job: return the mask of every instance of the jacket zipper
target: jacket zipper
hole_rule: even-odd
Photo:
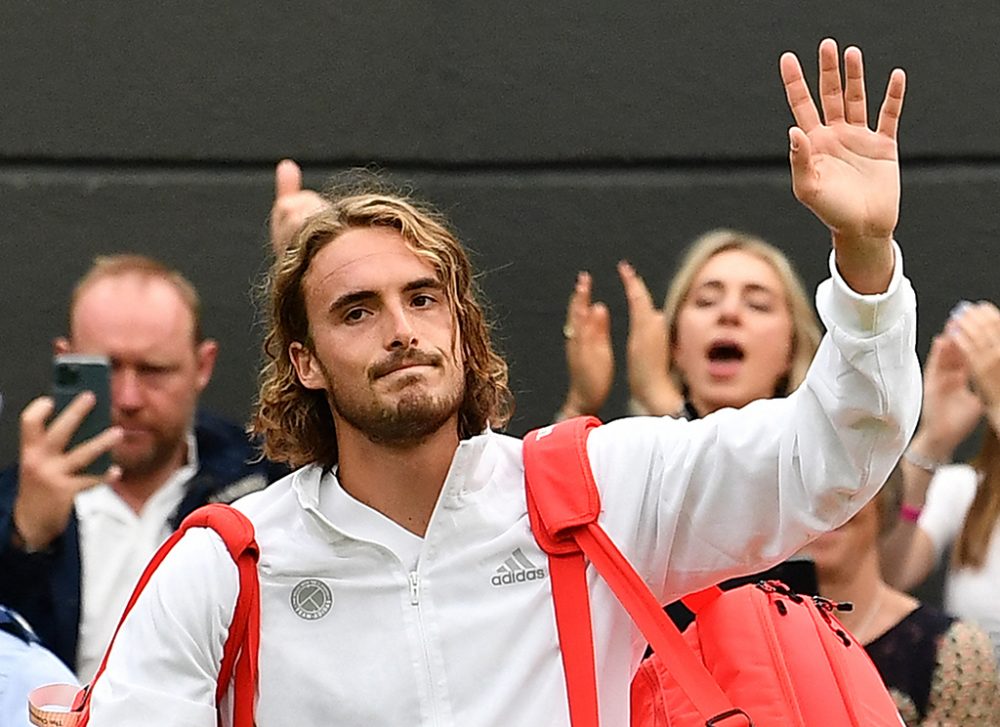
[[[408,575],[410,594],[410,603],[414,606],[419,606],[419,576],[416,571],[412,571]]]
[[[420,580],[418,571],[414,570],[408,573],[410,603],[416,610],[416,620],[421,652],[423,658],[424,674],[426,680],[431,712],[432,724],[441,724],[437,702],[437,697],[433,675],[430,665],[430,657],[425,634],[419,592]]]

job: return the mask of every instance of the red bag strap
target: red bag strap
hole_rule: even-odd
[[[216,694],[217,704],[227,692],[231,679],[234,687],[233,727],[254,727],[254,705],[257,681],[257,659],[259,643],[259,586],[257,570],[259,555],[253,525],[245,515],[230,506],[219,504],[209,504],[196,510],[186,517],[178,529],[159,548],[143,572],[125,608],[100,665],[91,683],[77,694],[73,707],[74,712],[82,712],[77,727],[85,727],[89,721],[90,696],[94,685],[105,669],[109,655],[122,624],[157,568],[177,542],[191,527],[206,527],[215,530],[225,543],[238,568],[240,587],[233,618],[224,648]]]
[[[534,488],[530,485],[536,476],[545,484],[560,479],[558,455],[576,447],[585,447],[590,428],[601,425],[595,417],[568,420],[563,424],[531,432],[524,442],[524,457],[528,511],[533,533],[540,546],[548,555],[554,609],[566,682],[571,724],[575,727],[599,727],[594,643],[584,556],[578,544],[571,538],[564,537],[566,530],[581,524],[596,521],[601,501],[589,470],[580,466],[582,459],[576,456],[566,457],[568,467],[577,467],[576,477],[588,481],[588,486],[573,488],[546,486]],[[547,522],[541,521],[540,512],[546,512]],[[572,421],[573,427],[564,426]]]
[[[529,516],[534,534],[549,557],[558,632],[565,666],[567,649],[577,653],[585,649],[589,679],[580,676],[580,666],[565,669],[573,727],[598,727],[597,717],[578,718],[574,707],[596,693],[593,640],[584,559],[566,557],[576,549],[583,551],[615,594],[708,725],[752,725],[748,716],[733,705],[689,647],[648,587],[596,521],[600,510],[599,496],[585,449],[588,432],[600,423],[593,417],[572,419],[531,432],[524,438],[524,460]],[[582,629],[563,615],[573,609],[585,615],[588,624]],[[710,595],[711,588],[699,594]]]
[[[254,705],[256,693],[260,622],[257,565],[259,552],[252,523],[240,511],[226,505],[210,504],[191,513],[181,524],[179,532],[183,532],[192,527],[210,527],[220,535],[238,568],[240,588],[221,663],[216,692],[216,702],[220,704],[232,679],[234,687],[234,727],[253,727]]]
[[[596,417],[587,416],[574,418],[530,432],[523,441],[523,452],[529,510],[533,531],[541,547],[548,553],[580,551],[569,536],[573,528],[596,521],[600,511],[600,497],[590,468],[586,450],[586,443],[591,429],[602,424]]]
[[[581,552],[549,556],[549,566],[553,595],[553,602],[567,689],[568,704],[571,724],[575,727],[598,727],[599,722],[594,645],[584,557]]]

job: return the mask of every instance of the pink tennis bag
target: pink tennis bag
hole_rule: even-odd
[[[589,432],[601,423],[593,417],[580,417],[530,432],[524,439],[524,458],[529,514],[536,539],[548,555],[555,610],[573,727],[599,727],[592,632],[586,574],[588,561],[605,580],[653,648],[654,656],[643,661],[631,685],[631,727],[733,727],[751,725],[762,727],[895,727],[904,724],[876,669],[861,646],[835,617],[839,606],[827,599],[799,596],[777,581],[748,585],[724,592],[715,586],[682,599],[696,615],[695,622],[681,635],[645,583],[599,525],[600,501],[585,448]]]

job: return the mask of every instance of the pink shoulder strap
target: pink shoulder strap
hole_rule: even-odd
[[[594,417],[578,417],[531,432],[524,438],[523,453],[529,517],[534,535],[549,558],[555,612],[566,677],[572,727],[598,727],[594,650],[584,556],[588,557],[682,688],[709,725],[751,725],[749,718],[734,706],[685,642],[643,580],[599,525],[600,499],[587,456],[586,441],[590,431],[601,423]],[[698,605],[717,594],[716,588],[696,594]]]

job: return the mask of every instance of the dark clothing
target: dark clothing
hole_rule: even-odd
[[[937,668],[939,644],[943,635],[948,631],[955,619],[943,613],[921,605],[890,630],[870,643],[865,648],[888,688],[897,690],[911,698],[922,720],[927,714],[933,677]]]
[[[12,544],[12,511],[18,488],[18,468],[16,464],[0,472],[0,601],[17,610],[31,623],[42,642],[71,668],[75,670],[81,603],[81,567],[78,522],[74,509],[66,529],[44,552],[27,554]],[[285,469],[265,460],[256,461],[258,453],[240,427],[227,421],[200,411],[194,424],[199,469],[187,484],[187,492],[170,522],[174,528],[193,510],[210,502],[230,502],[243,495],[261,488],[286,473]]]

